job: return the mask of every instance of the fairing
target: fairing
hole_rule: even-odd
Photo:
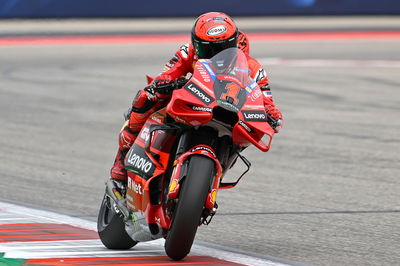
[[[199,131],[198,125],[218,125],[217,130],[225,130],[232,139],[233,143],[240,147],[245,147],[252,144],[264,151],[268,151],[274,131],[267,123],[267,116],[264,109],[262,92],[255,81],[251,78],[246,56],[238,48],[229,48],[218,54],[209,60],[200,60],[196,63],[192,78],[181,88],[174,91],[171,100],[166,108],[152,114],[143,127],[126,157],[125,162],[128,173],[128,185],[126,199],[132,222],[127,223],[126,230],[135,241],[146,241],[164,236],[169,229],[171,224],[170,214],[166,202],[171,202],[179,198],[180,181],[184,174],[184,165],[189,157],[195,154],[206,156],[215,162],[216,172],[205,203],[205,209],[215,210],[216,195],[224,172],[214,149],[209,145],[201,143],[183,150],[176,159],[174,150],[181,149],[177,142],[183,138],[176,132],[182,129],[183,135],[191,131],[183,130],[192,127]],[[270,138],[267,144],[263,143],[261,139],[265,135]],[[172,118],[176,121],[172,124],[166,122],[168,115]]]
[[[202,59],[197,62],[194,68],[194,72],[192,77],[182,89],[175,90],[167,107],[167,113],[177,121],[186,125],[195,126],[206,124],[213,120],[218,120],[223,124],[228,124],[231,126],[232,136],[234,143],[239,146],[247,146],[253,144],[263,151],[268,151],[274,131],[267,122],[267,117],[263,103],[263,95],[256,81],[251,78],[247,57],[239,48],[228,48],[210,59]],[[266,134],[269,138],[267,143],[262,142],[261,139]],[[220,116],[225,116],[226,121],[217,116],[222,113]],[[221,108],[227,112],[220,112]],[[230,115],[232,119],[226,117]]]

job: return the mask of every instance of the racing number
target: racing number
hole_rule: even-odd
[[[222,100],[225,100],[232,104],[238,104],[238,97],[237,99],[240,89],[241,89],[240,86],[233,82],[226,84],[226,86],[227,92],[222,94],[221,97]]]

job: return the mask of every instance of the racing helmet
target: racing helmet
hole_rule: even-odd
[[[199,16],[196,21],[192,29],[191,36],[192,44],[199,59],[208,59],[212,57],[216,54],[225,49],[233,47],[237,47],[237,43],[238,29],[232,19],[224,13],[220,12],[209,12]]]

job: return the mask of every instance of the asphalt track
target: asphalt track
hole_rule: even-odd
[[[118,265],[134,266],[139,265],[153,266],[158,265],[176,265],[177,263],[166,256],[164,249],[164,240],[160,239],[140,244],[129,250],[108,250],[101,242],[96,231],[96,222],[94,222],[40,209],[20,206],[15,204],[0,202],[0,266],[35,266],[62,266],[85,265],[99,266]],[[261,258],[241,253],[236,250],[227,251],[225,247],[195,241],[190,253],[179,265],[201,265],[216,266],[225,265],[235,266],[244,265],[267,266],[284,266],[289,264],[278,258]],[[289,265],[294,265],[291,261]]]
[[[321,33],[318,38],[294,38],[269,40],[257,37],[251,44],[251,54],[265,65],[269,73],[274,97],[285,116],[285,127],[274,139],[271,151],[265,154],[255,149],[246,149],[245,156],[253,162],[252,170],[235,189],[218,194],[219,212],[209,226],[200,228],[196,239],[232,248],[309,264],[322,265],[398,265],[400,258],[400,154],[400,90],[400,40],[396,34],[389,36],[376,35],[360,38],[325,38]],[[156,75],[180,44],[174,41],[164,42],[160,42],[77,43],[6,45],[0,46],[0,189],[2,198],[58,210],[84,219],[95,220],[105,181],[116,151],[117,133],[123,121],[122,116],[138,89],[143,87],[145,74]],[[378,29],[364,24],[369,32],[384,31],[399,32],[398,21],[391,18],[389,23]],[[231,177],[239,176],[239,168],[231,170]],[[316,20],[313,25],[327,25],[325,20]],[[328,29],[335,29],[335,23],[330,22]],[[261,30],[257,26],[253,36]]]

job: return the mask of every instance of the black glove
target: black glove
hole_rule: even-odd
[[[283,122],[281,119],[278,119],[274,118],[271,114],[267,113],[267,121],[270,126],[274,129],[275,133],[278,133],[280,130],[282,126]]]
[[[162,94],[170,94],[173,90],[175,87],[175,82],[170,80],[171,79],[164,79],[162,80],[154,80],[152,84],[152,85],[154,88],[155,92]]]

